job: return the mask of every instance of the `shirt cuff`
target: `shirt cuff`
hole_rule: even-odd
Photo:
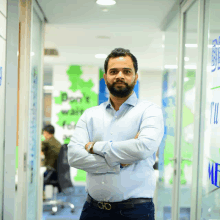
[[[93,151],[94,153],[104,157],[105,158],[107,163],[110,167],[114,167],[118,165],[119,170],[120,168],[119,163],[117,162],[110,163],[110,159],[107,154],[106,152],[107,152],[110,147],[110,146],[112,143],[112,141],[99,141],[101,142],[96,142],[93,147]]]
[[[108,146],[108,142],[106,141],[98,141],[100,142],[96,142],[93,147],[93,151],[94,153],[104,157],[105,156],[104,153],[105,153],[104,150],[106,147],[107,144]]]
[[[120,165],[115,165],[117,166],[111,167],[111,169],[107,172],[110,173],[114,173],[119,174],[120,172]]]

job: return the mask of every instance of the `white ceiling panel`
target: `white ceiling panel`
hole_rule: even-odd
[[[104,53],[109,54],[115,47],[123,47],[130,50],[137,57],[140,69],[147,70],[160,70],[163,63],[163,58],[162,37],[163,33],[159,28],[163,20],[177,0],[116,0],[116,5],[109,7],[109,12],[102,12],[103,7],[98,6],[94,0],[38,0],[48,20],[46,27],[45,40],[45,47],[58,49],[59,57],[49,57],[45,56],[45,62],[47,65],[60,64],[83,64],[103,66],[104,60],[97,59],[93,56],[98,53]],[[105,36],[107,39],[98,38],[98,36]]]

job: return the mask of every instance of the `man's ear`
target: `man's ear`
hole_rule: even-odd
[[[135,85],[138,79],[138,73],[136,73],[135,76]]]
[[[103,75],[105,82],[106,85],[107,78],[107,74],[105,72]]]

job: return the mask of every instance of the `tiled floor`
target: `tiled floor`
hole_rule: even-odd
[[[60,206],[58,209],[58,211],[55,215],[51,215],[51,206],[44,206],[44,212],[43,210],[42,220],[79,220],[80,215],[82,210],[82,208],[85,202],[86,198],[87,195],[85,190],[85,186],[75,186],[75,191],[73,195],[68,197],[67,197],[63,195],[62,194],[57,196],[57,199],[64,201],[67,201],[73,203],[75,207],[75,209],[74,213],[71,213],[71,210],[69,206],[65,206],[62,210]]]

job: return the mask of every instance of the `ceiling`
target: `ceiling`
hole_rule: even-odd
[[[123,47],[129,50],[136,56],[138,60],[140,70],[153,71],[161,70],[163,63],[163,33],[159,28],[177,0],[117,0],[116,5],[108,7],[108,12],[103,12],[103,8],[96,4],[95,0],[38,0],[39,3],[48,21],[45,31],[45,48],[56,48],[59,53],[58,57],[44,56],[45,67],[50,67],[55,64],[68,64],[97,65],[103,68],[104,59],[96,59],[94,54],[101,53],[109,54],[115,47]]]

